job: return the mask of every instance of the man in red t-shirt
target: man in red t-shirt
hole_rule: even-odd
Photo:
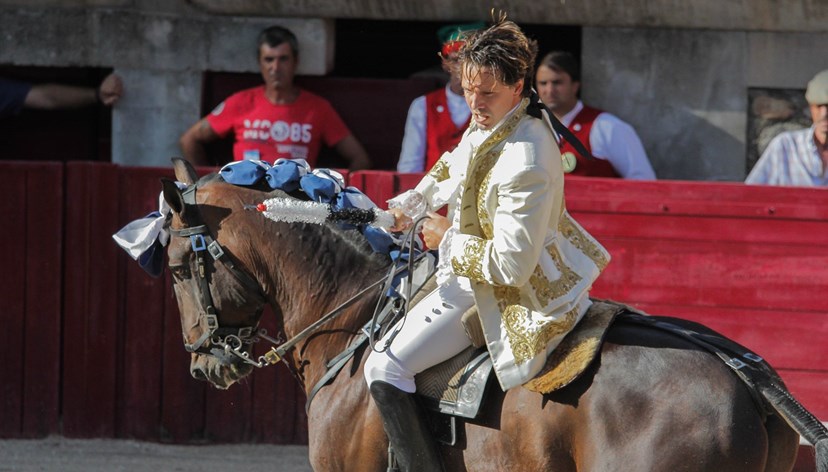
[[[332,147],[349,162],[349,169],[354,170],[369,168],[372,163],[362,145],[352,134],[328,101],[294,85],[294,77],[298,62],[298,42],[292,32],[279,26],[273,26],[261,31],[258,40],[259,65],[264,85],[241,91],[230,96],[208,115],[190,128],[179,140],[185,158],[195,165],[208,165],[203,144],[232,133],[235,139],[233,150],[234,160],[253,159],[274,162],[277,158],[304,159],[314,168],[322,143]]]

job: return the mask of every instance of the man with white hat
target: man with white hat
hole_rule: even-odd
[[[772,140],[748,176],[745,182],[749,184],[759,184],[789,186],[823,186],[828,185],[828,124],[828,70],[823,70],[814,76],[807,86],[805,97],[809,105],[813,123],[811,128],[781,133]]]

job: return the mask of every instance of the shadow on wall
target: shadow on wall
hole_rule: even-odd
[[[744,165],[745,146],[744,142],[728,132],[717,122],[728,117],[720,117],[714,112],[705,113],[674,106],[654,107],[653,112],[657,116],[658,128],[637,127],[650,160],[659,179],[723,181],[743,181],[746,176]]]
[[[631,124],[640,136],[659,179],[743,181],[745,177],[747,91],[746,78],[747,44],[744,33],[721,31],[693,31],[660,29],[584,28],[582,87],[586,103],[605,109]]]

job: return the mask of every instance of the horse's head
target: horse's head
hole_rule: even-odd
[[[222,198],[221,185],[215,185],[215,179],[206,178],[199,181],[193,168],[184,160],[174,159],[176,178],[188,186],[183,190],[173,181],[163,180],[163,194],[172,211],[168,225],[171,235],[167,253],[181,319],[185,347],[191,354],[190,371],[194,378],[208,381],[218,388],[225,389],[252,371],[254,363],[248,358],[251,342],[256,336],[256,329],[265,301],[259,282],[242,268],[235,249],[245,244],[236,240],[236,235],[228,218],[232,211],[241,209],[238,199]]]

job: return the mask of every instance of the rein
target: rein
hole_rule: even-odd
[[[207,225],[198,218],[197,224],[180,230],[169,229],[170,233],[178,237],[189,237],[195,255],[199,280],[200,301],[208,329],[192,344],[184,343],[186,351],[209,355],[216,355],[203,345],[208,340],[228,353],[255,367],[261,368],[284,361],[284,357],[295,345],[309,337],[323,325],[335,319],[372,289],[405,270],[411,266],[402,266],[391,271],[391,276],[383,277],[369,285],[290,339],[281,344],[280,340],[270,337],[265,329],[257,329],[257,325],[244,327],[220,327],[218,319],[219,314],[214,305],[207,276],[207,259],[204,252],[209,253],[213,261],[223,263],[232,274],[248,289],[254,290],[259,297],[265,298],[260,285],[254,278],[235,266],[218,241],[213,238]],[[274,344],[269,351],[253,360],[248,352],[242,350],[243,345],[256,342],[261,338]],[[197,208],[196,195],[197,183],[186,188],[182,193],[185,205]],[[255,314],[258,320],[263,307]]]

